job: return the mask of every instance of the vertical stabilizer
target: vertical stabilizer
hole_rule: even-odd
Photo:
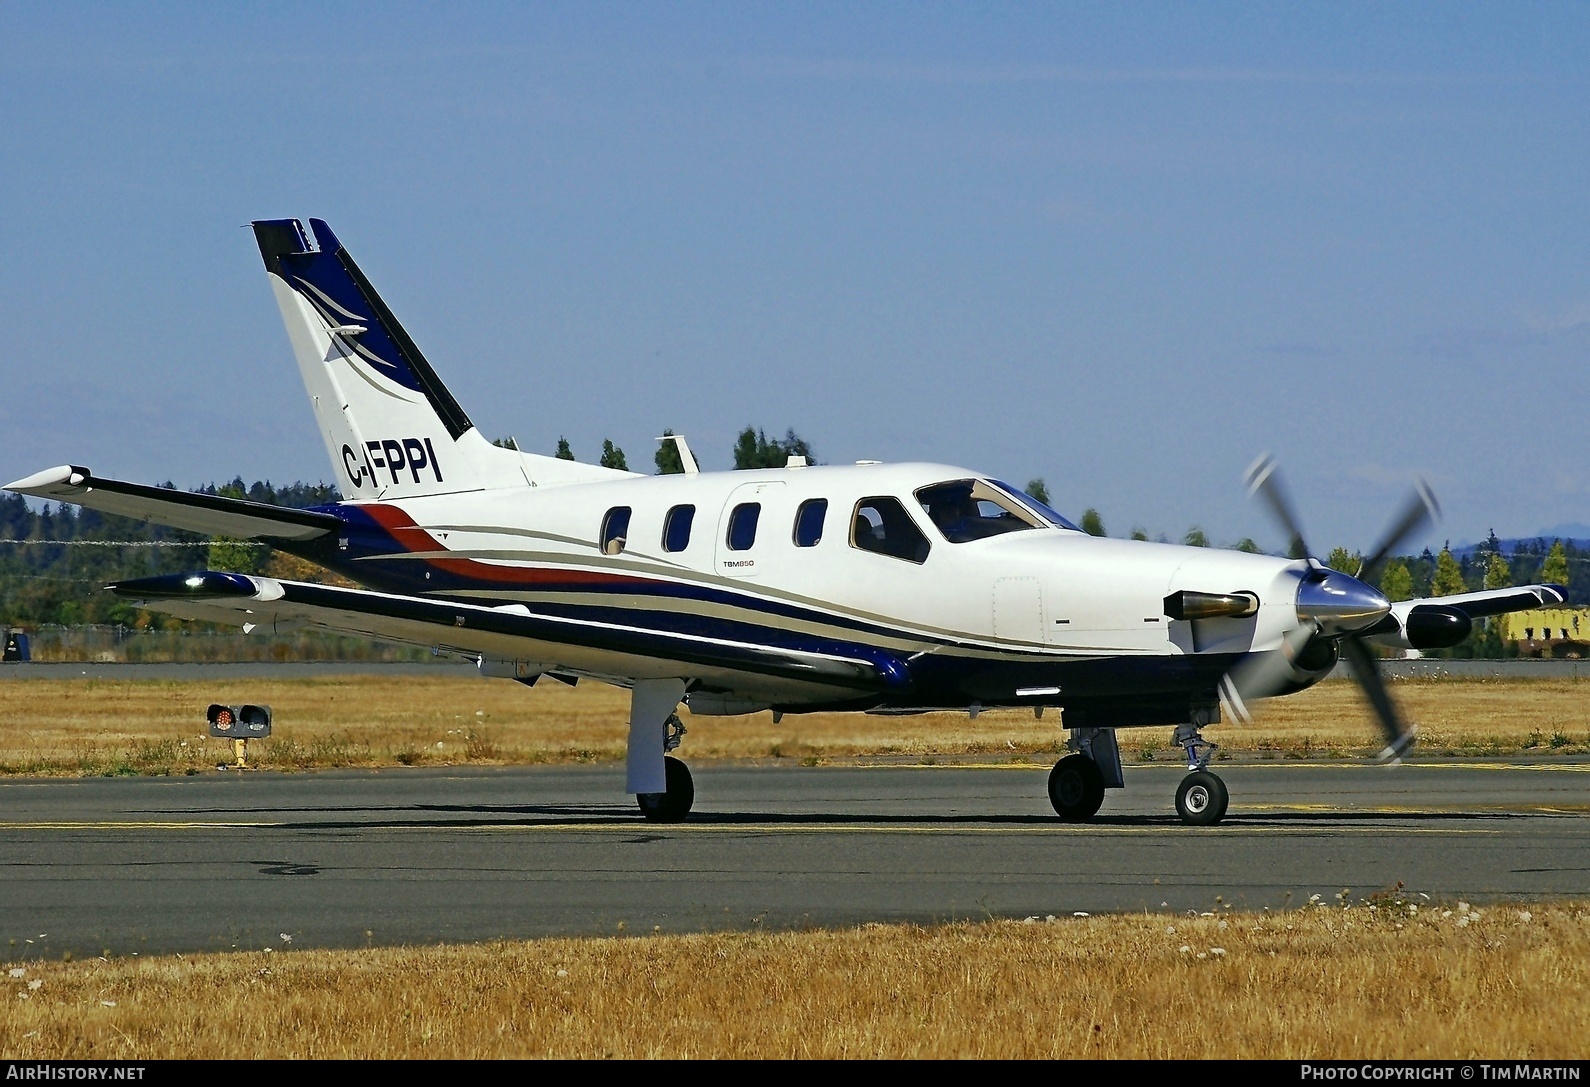
[[[484,439],[324,220],[309,219],[311,234],[298,219],[255,221],[252,226],[344,498],[385,499],[534,484],[537,458],[494,446]]]

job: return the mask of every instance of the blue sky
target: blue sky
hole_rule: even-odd
[[[68,461],[139,482],[331,477],[249,231],[250,218],[314,216],[328,219],[483,431],[549,453],[561,434],[587,460],[611,437],[643,468],[664,426],[686,433],[707,467],[728,467],[736,431],[797,429],[824,461],[936,459],[1023,482],[1042,475],[1062,511],[1098,507],[1112,535],[1138,527],[1174,538],[1200,524],[1215,542],[1285,543],[1241,490],[1241,470],[1266,449],[1280,457],[1316,549],[1369,547],[1418,474],[1430,478],[1447,516],[1425,542],[1519,535],[1590,518],[1583,411],[1590,380],[1590,6],[1565,4],[999,4],[93,5],[4,3],[0,26],[0,478]]]

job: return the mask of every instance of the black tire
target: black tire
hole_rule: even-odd
[[[694,791],[692,776],[686,764],[670,755],[664,758],[666,791],[661,793],[637,794],[636,799],[640,812],[647,821],[659,823],[676,823],[685,821],[693,805]]]
[[[1210,826],[1218,824],[1225,816],[1229,801],[1228,791],[1222,779],[1209,771],[1195,771],[1184,778],[1177,789],[1175,803],[1177,814],[1185,824],[1199,826]]]
[[[1105,788],[1102,774],[1095,762],[1085,755],[1075,754],[1057,761],[1048,778],[1048,791],[1052,806],[1061,819],[1068,822],[1086,822],[1094,816],[1102,804]]]

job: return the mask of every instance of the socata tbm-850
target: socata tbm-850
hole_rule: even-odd
[[[334,570],[369,588],[351,589],[212,570],[118,582],[111,591],[171,615],[267,629],[304,625],[469,655],[487,677],[595,679],[632,690],[626,785],[648,820],[685,819],[695,797],[690,772],[676,757],[681,702],[695,715],[849,710],[887,713],[1001,707],[1058,708],[1071,752],[1049,774],[1049,797],[1062,820],[1087,821],[1123,779],[1118,729],[1172,725],[1189,762],[1174,805],[1186,823],[1215,824],[1226,814],[1227,788],[1207,767],[1214,748],[1200,733],[1225,708],[1241,718],[1252,699],[1299,691],[1320,680],[1345,655],[1386,731],[1385,759],[1400,758],[1412,740],[1381,680],[1367,642],[1426,649],[1461,641],[1475,617],[1562,601],[1560,587],[1536,586],[1392,604],[1365,580],[1435,509],[1422,487],[1356,577],[1308,560],[1088,536],[1030,494],[970,469],[927,463],[808,466],[793,457],[785,469],[700,473],[684,439],[675,437],[685,473],[648,477],[500,447],[484,439],[325,222],[261,221],[252,224],[344,501],[302,511],[105,479],[77,465],[54,468],[8,485],[10,490],[201,532],[261,541]],[[1301,536],[1271,463],[1261,459],[1249,476],[1293,538]]]

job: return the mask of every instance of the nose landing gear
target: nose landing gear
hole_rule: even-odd
[[[1182,821],[1188,825],[1207,826],[1218,824],[1226,814],[1229,798],[1228,790],[1222,779],[1205,768],[1218,749],[1218,745],[1204,739],[1200,735],[1200,723],[1188,723],[1177,727],[1174,740],[1187,752],[1189,773],[1179,785],[1175,797],[1175,809]]]

